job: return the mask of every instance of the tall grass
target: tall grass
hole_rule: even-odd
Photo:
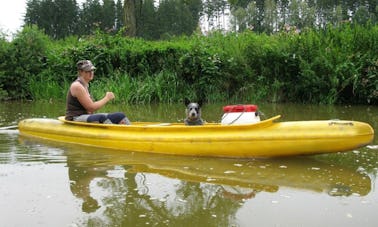
[[[44,72],[49,74],[45,75],[46,74],[40,74],[29,79],[29,89],[31,93],[31,96],[36,100],[62,100],[66,98],[66,96],[68,89],[70,85],[70,81],[66,80],[67,79],[60,81],[54,80],[54,78],[49,75],[53,75],[53,72]]]

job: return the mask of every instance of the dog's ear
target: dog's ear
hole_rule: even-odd
[[[189,106],[188,105],[191,101],[187,98],[185,98],[184,101],[185,106]]]
[[[201,108],[203,103],[203,102],[204,101],[200,100],[199,99],[198,104]]]

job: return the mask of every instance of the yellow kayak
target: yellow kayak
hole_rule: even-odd
[[[374,131],[370,125],[362,122],[354,121],[331,120],[274,122],[281,117],[279,115],[256,123],[237,125],[227,125],[215,123],[209,123],[199,126],[187,126],[181,123],[136,122],[131,125],[114,125],[65,121],[63,116],[56,119],[36,118],[26,119],[19,122],[18,126],[21,135],[66,143],[85,145],[121,150],[192,156],[241,157],[269,157],[303,155],[348,151],[370,144],[374,137]]]

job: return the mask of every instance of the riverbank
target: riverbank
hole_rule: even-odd
[[[92,96],[100,98],[107,89],[116,92],[118,103],[180,103],[185,97],[195,100],[203,100],[208,103],[228,101],[256,102],[260,101],[332,104],[378,104],[378,56],[378,26],[345,24],[338,27],[330,27],[320,30],[306,30],[299,32],[286,32],[269,35],[250,32],[225,34],[215,33],[204,36],[181,37],[166,41],[147,41],[140,39],[131,39],[120,35],[97,34],[83,38],[72,37],[57,41],[51,40],[35,27],[26,27],[10,42],[0,39],[0,55],[3,60],[0,66],[0,99],[63,100],[69,85],[76,77],[75,64],[78,59],[91,59],[97,67],[95,75],[96,79],[91,85]]]

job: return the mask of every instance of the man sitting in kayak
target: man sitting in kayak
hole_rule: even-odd
[[[101,100],[93,101],[89,92],[88,88],[90,80],[93,80],[95,67],[90,60],[81,60],[77,62],[78,77],[71,85],[67,94],[66,103],[66,112],[65,119],[67,120],[85,122],[92,122],[114,124],[130,124],[130,122],[124,113],[120,112],[110,113],[102,113],[94,114],[94,112],[103,107],[106,103],[115,98],[113,92],[106,92],[105,96]]]

